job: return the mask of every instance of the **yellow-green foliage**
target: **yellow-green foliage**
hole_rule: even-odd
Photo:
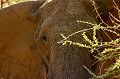
[[[120,23],[119,25],[120,20],[116,19],[111,13],[110,16],[114,19],[111,19],[112,23],[114,23],[114,26],[110,26],[104,27],[100,25],[102,24],[94,24],[89,22],[81,21],[76,20],[78,21],[76,22],[87,24],[85,25],[89,25],[94,26],[88,29],[81,30],[71,34],[68,36],[64,36],[62,33],[61,35],[63,38],[63,40],[58,43],[62,43],[63,45],[67,44],[72,45],[77,45],[77,46],[90,49],[90,52],[93,53],[95,51],[99,52],[98,53],[95,57],[98,61],[96,62],[102,61],[106,61],[104,60],[111,59],[111,60],[114,59],[115,61],[116,62],[112,62],[114,63],[112,64],[107,68],[106,68],[104,73],[94,73],[86,67],[84,65],[85,70],[86,68],[90,74],[94,76],[93,77],[97,79],[98,78],[103,78],[108,76],[112,74],[114,74],[112,75],[116,74],[114,77],[120,78],[120,73],[119,75],[120,71],[120,38],[117,38],[113,40],[113,39],[108,36],[111,40],[107,42],[105,41],[99,41],[97,37],[96,37],[98,29],[99,30],[101,30],[104,31],[107,35],[106,31],[111,33],[112,34],[116,35],[116,36],[120,37],[120,33],[118,33],[114,30],[117,29],[119,29],[120,27]],[[82,33],[81,35],[83,38],[87,43],[88,44],[83,44],[78,42],[72,41],[71,42],[70,37],[74,36],[76,34],[80,34],[78,33]],[[89,38],[86,33],[88,32],[86,31],[90,31],[91,30],[93,34],[92,39],[93,40],[89,39]],[[99,50],[101,48],[103,48],[104,46],[104,48],[101,53]],[[120,11],[117,6],[116,9]],[[118,23],[115,22],[117,21]]]
[[[67,36],[67,37],[62,34],[60,35],[64,38],[63,39],[61,42],[63,45],[68,44],[73,45],[77,45],[77,46],[86,48],[90,49],[91,53],[95,52],[93,51],[99,51],[97,50],[101,47],[105,47],[110,46],[112,47],[105,48],[101,53],[97,53],[99,54],[95,56],[98,61],[104,61],[108,59],[112,59],[112,58],[116,59],[116,62],[111,65],[111,66],[106,69],[104,73],[98,74],[96,74],[92,72],[88,69],[85,67],[89,72],[91,74],[96,78],[103,78],[108,76],[112,74],[118,73],[120,73],[120,55],[119,50],[120,52],[120,47],[118,43],[120,42],[120,38],[118,38],[114,40],[112,40],[108,42],[98,41],[98,38],[96,37],[97,31],[98,30],[100,29],[109,31],[110,32],[117,35],[118,36],[120,36],[119,33],[116,32],[110,29],[111,28],[118,27],[116,26],[115,26],[111,27],[113,26],[105,27],[101,26],[96,24],[94,24],[87,22],[82,21],[78,21],[78,22],[88,24],[90,24],[94,27],[87,29],[86,29],[79,31],[76,32],[71,34],[72,35]],[[82,31],[82,36],[84,40],[90,44],[88,45],[77,42],[70,41],[70,37],[71,37],[76,34],[81,33]],[[88,30],[92,30],[93,32],[93,40],[90,40],[86,34],[86,30],[87,32]],[[118,74],[117,77],[119,77],[120,75]]]

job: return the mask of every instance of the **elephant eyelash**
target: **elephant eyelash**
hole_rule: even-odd
[[[42,37],[43,40],[47,41],[47,37],[45,32],[43,32]]]

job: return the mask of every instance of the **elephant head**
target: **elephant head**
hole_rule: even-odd
[[[77,22],[77,20],[87,21],[89,22],[96,23],[95,19],[90,16],[87,12],[85,8],[82,0],[53,0],[40,8],[40,14],[36,16],[37,18],[39,17],[37,26],[38,28],[38,32],[37,30],[35,37],[36,35],[37,46],[39,50],[43,50],[39,53],[43,54],[43,59],[46,65],[46,69],[47,77],[49,79],[86,79],[91,77],[91,76],[88,72],[83,66],[85,66],[89,69],[92,70],[92,61],[89,50],[84,48],[82,48],[75,46],[71,45],[67,45],[67,44],[63,46],[61,43],[59,43],[62,39],[61,33],[65,35],[66,36],[70,35],[72,33],[77,32],[75,31],[86,29],[91,27],[91,26]],[[70,38],[71,40],[76,42],[85,43],[85,42],[80,35],[75,35],[71,38]]]
[[[84,66],[88,68],[90,70],[95,71],[95,68],[93,68],[93,63],[94,59],[92,59],[91,55],[89,50],[85,48],[81,48],[77,46],[67,44],[62,46],[62,42],[63,38],[60,34],[65,34],[63,35],[68,36],[73,33],[79,30],[88,29],[93,26],[82,23],[78,23],[77,20],[85,21],[90,22],[96,24],[102,22],[98,19],[100,18],[96,19],[97,13],[92,11],[95,9],[92,5],[92,1],[90,0],[53,0],[44,2],[44,0],[40,0],[40,1],[20,3],[7,8],[0,11],[0,15],[3,17],[0,17],[0,29],[3,29],[0,33],[2,40],[0,38],[0,77],[14,79],[68,79],[87,79],[92,77],[90,73],[84,68]],[[96,4],[101,9],[98,9],[98,12],[103,12],[102,18],[104,19],[112,8],[112,7],[107,6],[104,2],[104,0],[95,0]],[[78,42],[85,44],[87,43],[79,33],[69,38],[71,41]],[[87,35],[91,37],[92,33],[89,31]],[[17,70],[13,72],[14,67]],[[102,3],[103,6],[102,6],[98,3]],[[7,23],[4,22],[7,20]],[[102,9],[106,9],[105,11]],[[11,15],[7,14],[11,13]]]
[[[60,35],[61,33],[65,35],[66,36],[68,36],[73,33],[79,30],[87,29],[91,27],[91,26],[85,24],[79,23],[75,20],[87,21],[93,23],[101,23],[101,19],[105,22],[107,23],[109,12],[113,12],[112,11],[114,7],[114,4],[112,0],[109,1],[105,0],[95,0],[96,5],[95,3],[96,8],[99,7],[98,12],[100,14],[101,14],[99,18],[95,18],[98,14],[92,10],[94,10],[94,8],[92,4],[93,2],[90,0],[52,0],[52,1],[48,3],[40,9],[40,15],[36,17],[39,17],[38,24],[38,28],[39,30],[36,35],[37,37],[38,49],[40,49],[45,53],[46,57],[43,56],[46,66],[47,71],[46,71],[48,79],[86,79],[91,78],[91,77],[90,73],[82,66],[86,66],[89,69],[96,72],[98,67],[92,68],[94,59],[92,59],[91,55],[88,49],[82,48],[76,46],[70,45],[67,44],[63,46],[60,42],[62,39]],[[75,35],[71,37],[70,36],[70,40],[75,41],[82,43],[87,43],[81,38],[83,37],[79,35]],[[109,40],[107,37],[106,39],[103,32],[103,35],[101,35],[103,41],[104,40]],[[89,32],[88,36],[91,36],[91,32]],[[118,2],[120,1],[115,0]],[[96,65],[99,66],[101,65]]]

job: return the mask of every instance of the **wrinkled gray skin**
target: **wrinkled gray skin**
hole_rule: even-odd
[[[49,62],[48,73],[47,75],[48,79],[87,79],[91,77],[91,76],[88,72],[83,66],[85,66],[89,69],[92,70],[92,63],[90,55],[90,53],[87,49],[78,47],[79,46],[68,45],[64,45],[56,43],[62,40],[62,38],[60,35],[60,33],[65,34],[63,35],[67,36],[76,31],[81,30],[92,27],[90,26],[85,24],[77,23],[76,19],[77,20],[88,21],[93,23],[97,23],[96,22],[87,12],[82,1],[83,0],[53,0],[53,1],[47,4],[41,8],[39,17],[39,21],[42,21],[42,23],[37,26],[40,27],[39,36],[39,42],[46,45],[49,45],[50,49],[49,51],[50,57]],[[82,36],[78,35],[76,35],[72,37],[71,40],[76,42],[85,43],[85,42],[86,41],[82,40]],[[40,40],[45,40],[43,41]]]
[[[93,60],[90,55],[90,53],[88,49],[77,47],[79,46],[67,45],[69,44],[65,45],[64,46],[56,42],[58,42],[62,40],[62,38],[60,35],[60,33],[65,34],[63,35],[67,36],[76,31],[90,28],[91,26],[85,24],[79,23],[78,24],[76,20],[87,21],[93,23],[100,23],[100,20],[96,19],[97,14],[94,12],[93,11],[94,8],[93,8],[91,0],[53,0],[53,1],[49,3],[42,7],[41,8],[39,17],[39,21],[43,21],[37,26],[40,27],[39,36],[38,36],[40,41],[44,35],[44,40],[43,42],[39,41],[40,42],[43,44],[48,45],[50,48],[49,52],[50,56],[48,60],[49,60],[49,64],[47,76],[48,79],[87,79],[91,78],[91,76],[88,72],[83,66],[85,66],[89,69],[94,71],[94,69],[92,69]],[[99,7],[98,11],[103,13],[101,16],[103,19],[107,16],[109,11],[113,8],[113,5],[112,0],[108,1],[110,2],[101,0],[96,0],[96,6]],[[77,42],[84,43],[86,42],[83,40],[81,35],[73,35],[70,40]],[[87,36],[91,36],[92,35],[90,31]],[[102,2],[102,7],[101,5]],[[112,6],[109,6],[110,5]]]
[[[92,70],[93,63],[92,62],[94,61],[91,57],[89,50],[84,48],[81,48],[77,46],[69,45],[67,44],[63,46],[61,43],[57,43],[59,42],[63,39],[61,35],[60,36],[61,33],[67,36],[79,30],[87,29],[91,27],[91,26],[85,24],[79,23],[75,20],[89,21],[87,22],[96,23],[101,21],[97,20],[96,19],[96,14],[97,13],[93,12],[93,8],[91,0],[52,0],[52,1],[48,3],[46,1],[41,7],[41,3],[40,5],[36,4],[36,7],[34,3],[33,7],[29,10],[32,12],[28,12],[31,14],[28,14],[29,18],[34,18],[34,22],[36,26],[32,28],[36,29],[34,32],[35,41],[37,45],[35,48],[31,48],[39,50],[35,53],[38,53],[39,51],[41,62],[44,68],[42,68],[37,72],[43,73],[46,78],[47,79],[88,79],[92,77],[88,72],[83,66],[85,66],[89,69],[93,71],[95,70],[93,68]],[[71,42],[72,41],[83,43],[86,43],[79,34],[71,37],[70,38]],[[103,13],[107,13],[101,17],[107,16],[109,9],[110,9],[110,11],[113,6],[111,6],[108,10],[108,6],[104,6],[106,12],[103,11]],[[101,1],[101,3],[106,4],[103,0],[98,0],[98,6],[101,5],[100,3],[99,5],[99,1]],[[92,33],[90,31],[87,35],[91,37]],[[100,13],[103,10],[103,9],[100,9]],[[44,77],[42,77],[39,79],[44,79]],[[102,5],[102,7],[100,6],[100,8],[104,7]],[[34,65],[30,67],[34,67]],[[44,69],[44,73],[43,71]]]

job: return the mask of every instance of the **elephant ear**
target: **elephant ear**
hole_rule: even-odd
[[[33,37],[36,27],[36,23],[35,23],[30,15],[31,12],[29,11],[33,10],[32,8],[36,6],[37,7],[38,1],[29,1],[27,2],[23,2],[18,4],[12,5],[6,8],[0,10],[0,79],[36,79],[40,78],[42,79],[46,79],[42,77],[45,77],[44,72],[44,68],[42,64],[43,61],[39,59],[39,54],[36,53],[36,48],[34,45],[34,37]],[[37,9],[36,7],[33,12],[35,12]]]

